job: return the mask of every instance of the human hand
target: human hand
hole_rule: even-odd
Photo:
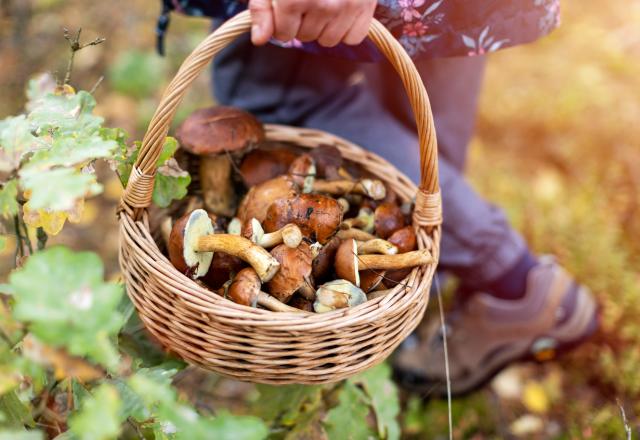
[[[263,45],[272,37],[282,41],[288,41],[295,38],[303,42],[316,41],[321,45],[327,47],[332,47],[340,43],[356,45],[362,42],[367,35],[374,13],[377,0],[248,0],[253,24],[251,34],[253,45]]]

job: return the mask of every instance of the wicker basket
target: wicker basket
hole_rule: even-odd
[[[151,201],[156,161],[171,121],[188,87],[218,51],[250,28],[250,13],[244,12],[229,20],[203,41],[185,61],[166,91],[145,135],[140,154],[121,202],[119,213],[120,231],[120,265],[126,281],[127,291],[149,331],[168,348],[189,362],[233,378],[253,382],[279,384],[291,383],[314,384],[334,382],[351,376],[384,360],[420,322],[428,302],[430,285],[437,263],[415,268],[403,283],[397,286],[388,294],[355,307],[321,314],[278,313],[236,304],[209,291],[176,270],[160,251],[150,232],[148,208]],[[437,262],[440,238],[441,204],[437,174],[437,147],[427,94],[413,63],[398,43],[379,22],[374,22],[368,35],[395,68],[403,81],[416,116],[420,144],[422,177],[419,189],[405,176],[383,159],[345,140],[321,131],[274,125],[267,126],[267,139],[310,148],[322,144],[335,145],[347,159],[359,164],[384,181],[405,201],[415,198],[413,224],[417,232],[419,247],[429,249]]]

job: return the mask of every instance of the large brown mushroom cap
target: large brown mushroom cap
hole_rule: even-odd
[[[398,250],[398,253],[404,253],[412,251],[416,249],[417,242],[417,238],[413,226],[407,226],[397,230],[389,236],[387,241],[396,246]]]
[[[177,220],[174,224],[169,237],[168,252],[170,261],[177,270],[190,277],[195,278],[204,276],[207,272],[211,264],[212,256],[206,253],[197,253],[192,249],[195,244],[198,237],[200,236],[214,233],[215,216],[207,213],[203,209],[198,209],[184,215]]]
[[[237,217],[244,223],[254,218],[263,223],[271,204],[278,199],[287,198],[295,196],[296,186],[292,179],[288,176],[279,176],[279,177],[269,180],[251,188],[241,202],[237,212]],[[273,232],[281,227],[285,226],[288,222],[286,222],[279,227],[273,230],[267,230],[267,232]]]
[[[341,241],[338,237],[334,237],[320,249],[318,254],[313,261],[313,272],[312,272],[315,282],[323,282],[327,276],[331,274],[331,270],[334,264],[334,261],[337,250],[341,243]]]
[[[356,286],[360,286],[359,266],[357,250],[357,240],[349,239],[347,240],[343,240],[339,246],[335,255],[335,271],[338,277],[348,281]]]
[[[240,174],[245,184],[249,188],[258,185],[266,181],[287,173],[290,165],[296,158],[296,154],[289,150],[282,148],[270,150],[257,149],[252,151],[245,156],[240,166]]]
[[[245,268],[239,272],[233,280],[226,292],[226,296],[234,302],[247,306],[255,306],[261,287],[261,282],[259,277],[253,268]]]
[[[283,244],[276,247],[271,251],[271,255],[280,263],[280,269],[266,285],[266,290],[273,296],[285,304],[296,291],[307,286],[313,286],[311,275],[312,267],[312,259],[311,252],[309,244],[303,243],[297,248],[291,248]]]
[[[188,117],[176,131],[176,135],[182,148],[196,155],[204,155],[232,153],[239,150],[243,150],[264,140],[265,134],[263,126],[253,115],[240,109],[223,106],[217,106],[197,110]]]
[[[375,209],[374,218],[374,226],[376,235],[384,239],[386,239],[397,230],[405,226],[405,219],[400,207],[394,203],[386,202],[381,204]]]
[[[339,203],[333,198],[317,194],[303,194],[275,200],[268,208],[262,227],[268,232],[273,232],[290,223],[296,224],[301,230],[303,235],[311,241],[315,241],[324,244],[334,236],[337,231],[342,220],[342,210]]]

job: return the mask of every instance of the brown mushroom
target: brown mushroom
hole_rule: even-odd
[[[374,213],[368,208],[362,208],[359,210],[358,217],[346,219],[340,224],[340,228],[343,229],[357,228],[369,233],[372,233],[374,228]]]
[[[413,226],[407,226],[400,229],[393,233],[388,239],[388,241],[396,246],[399,253],[406,253],[414,250],[417,246],[417,238]],[[392,287],[401,282],[408,276],[412,269],[409,268],[387,271],[383,282],[386,287]]]
[[[317,255],[313,260],[312,267],[312,274],[315,281],[318,282],[324,281],[327,276],[329,275],[334,264],[335,255],[340,244],[341,240],[337,237],[334,237],[324,245],[322,246]]]
[[[289,174],[292,179],[301,190],[302,193],[310,193],[312,190],[316,175],[316,167],[313,158],[308,154],[303,154],[296,158],[291,164],[288,171]]]
[[[313,302],[295,293],[288,303],[289,306],[299,309],[304,311],[313,313],[314,311],[313,306]]]
[[[259,149],[253,150],[244,157],[240,166],[240,174],[247,188],[253,187],[278,176],[286,174],[289,167],[297,156],[294,152],[283,148],[269,150]]]
[[[301,194],[276,200],[269,207],[264,221],[262,225],[266,232],[274,232],[290,223],[296,224],[302,232],[303,236],[324,245],[336,232],[342,220],[342,213],[339,203],[331,197],[315,194]]]
[[[386,239],[397,230],[405,226],[405,218],[399,206],[394,203],[383,203],[376,208],[374,214],[374,222],[375,234],[379,237]]]
[[[295,184],[289,176],[279,176],[279,177],[266,181],[250,189],[241,202],[236,216],[244,223],[252,218],[256,218],[259,222],[263,223],[266,217],[267,211],[273,202],[279,199],[292,197],[296,195],[297,189]]]
[[[200,156],[199,177],[206,209],[218,215],[230,216],[234,214],[236,201],[231,177],[232,169],[231,157],[239,155],[249,150],[264,140],[265,134],[261,123],[252,115],[242,110],[230,107],[219,106],[194,111],[177,130],[176,135],[182,147],[191,153]]]
[[[239,304],[255,307],[258,304],[270,310],[280,312],[287,312],[300,313],[300,310],[282,303],[275,298],[261,291],[261,283],[260,278],[253,268],[245,268],[238,273],[228,287],[224,292],[224,296]]]
[[[317,173],[318,177],[330,180],[344,179],[339,173],[343,163],[343,159],[339,149],[332,145],[321,145],[312,149],[309,153],[314,160],[316,164]]]
[[[297,248],[291,248],[285,245],[280,245],[276,247],[271,251],[271,255],[279,262],[280,268],[273,278],[266,284],[266,290],[281,302],[286,303],[294,293],[298,292],[304,297],[310,300],[315,299],[315,292],[313,288],[312,271],[312,261],[311,252],[308,244],[303,243]]]
[[[359,288],[347,280],[339,279],[324,284],[319,287],[317,291],[316,299],[314,303],[314,310],[318,313],[322,313],[331,311],[342,308],[352,307],[364,303],[367,299],[365,293]]]
[[[380,255],[374,254],[358,255],[357,241],[350,239],[342,242],[336,253],[335,264],[336,274],[358,286],[360,285],[359,274],[359,270],[388,270],[401,269],[423,265],[433,262],[433,258],[429,252],[425,249],[410,252],[402,254],[390,255]]]
[[[246,263],[237,257],[228,254],[224,252],[215,252],[208,272],[202,277],[203,282],[210,288],[214,290],[220,288],[236,274],[241,270],[246,267]]]
[[[260,223],[257,219],[254,218],[246,223],[242,230],[242,236],[249,239],[253,242],[265,248],[271,248],[282,243],[291,248],[297,248],[300,244],[302,240],[302,234],[299,227],[294,224],[288,224],[276,231],[269,233],[265,233]]]
[[[248,263],[255,269],[262,281],[269,281],[279,269],[279,263],[266,250],[243,237],[229,234],[214,234],[214,228],[210,218],[206,211],[198,209],[178,220],[172,229],[169,246],[169,256],[172,263],[177,269],[195,279],[204,276],[209,270],[214,253],[220,251],[239,258]]]

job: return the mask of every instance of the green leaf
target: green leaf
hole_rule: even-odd
[[[289,426],[295,424],[302,410],[303,404],[308,401],[313,400],[322,393],[322,386],[290,385],[282,386],[260,385],[256,385],[259,394],[259,398],[253,405],[254,410],[253,413],[267,422],[272,423],[278,420],[282,425]]]
[[[116,367],[118,362],[118,354],[109,337],[116,335],[123,323],[121,314],[116,310],[123,292],[121,286],[103,282],[103,266],[99,257],[95,254],[87,252],[75,253],[64,247],[53,247],[33,255],[22,268],[12,273],[9,278],[9,283],[14,290],[15,303],[13,313],[17,320],[28,323],[31,331],[39,340],[54,346],[64,346],[72,355],[85,356],[112,369]]]
[[[10,117],[0,121],[0,172],[4,172],[8,173],[18,168],[23,157],[28,153],[37,148],[40,143],[38,139],[31,133],[31,129],[29,123],[24,115],[14,117]]]
[[[83,401],[80,410],[72,415],[69,419],[69,426],[71,431],[82,440],[110,440],[116,438],[121,430],[121,414],[122,402],[117,390],[115,387],[109,384],[103,383],[94,390],[93,395]]]
[[[152,199],[155,204],[159,207],[164,208],[169,206],[172,200],[178,200],[184,198],[187,194],[187,189],[191,181],[191,177],[184,171],[184,175],[172,176],[166,176],[160,171],[156,174]]]
[[[12,179],[5,183],[0,192],[0,215],[5,218],[8,219],[18,214],[19,210],[19,206],[17,201],[18,189],[18,183],[16,179]]]
[[[268,430],[264,423],[258,418],[246,416],[239,416],[223,413],[214,418],[200,416],[192,407],[177,402],[176,391],[167,382],[157,379],[147,371],[136,373],[128,379],[127,383],[139,396],[152,411],[158,423],[153,429],[164,436],[173,434],[175,439],[196,440],[233,440],[237,439],[256,440],[266,438]]]
[[[119,145],[114,140],[105,140],[97,134],[88,136],[67,136],[54,138],[50,148],[37,151],[32,155],[28,162],[22,170],[22,174],[29,172],[40,172],[56,166],[70,167],[74,166],[79,167],[99,158],[107,158],[112,156]]]
[[[367,426],[367,417],[369,413],[369,404],[367,396],[353,383],[346,381],[339,393],[339,404],[328,412],[324,422],[327,435],[329,439],[354,440],[366,439],[373,436],[371,429]]]
[[[48,94],[38,100],[35,107],[28,116],[28,120],[32,127],[37,130],[37,135],[43,135],[49,133],[56,135],[68,135],[80,133],[90,135],[98,131],[103,123],[103,118],[92,114],[96,104],[95,100],[88,92],[80,91],[74,94]]]
[[[35,430],[29,430],[31,431],[23,430],[0,430],[0,440],[40,440],[44,439],[44,435],[41,431]]]
[[[81,198],[96,195],[102,191],[102,185],[97,183],[94,175],[85,173],[72,168],[59,168],[40,172],[27,172],[21,175],[21,186],[26,190],[30,191],[29,205],[32,210],[43,209],[53,211],[60,211],[71,210],[75,205],[77,200]]]
[[[392,440],[400,439],[400,428],[397,418],[400,412],[400,406],[397,389],[391,379],[391,369],[388,364],[383,363],[364,372],[350,379],[351,382],[362,385],[369,398],[377,420],[378,435],[382,438]]]
[[[168,207],[172,200],[178,200],[186,196],[188,187],[192,179],[187,172],[181,169],[173,157],[178,148],[178,144],[176,139],[171,137],[167,137],[164,144],[156,164],[158,168],[154,184],[152,199],[155,204],[160,207]],[[141,146],[141,142],[135,142],[132,150],[127,152],[124,157],[119,157],[117,168],[122,184],[126,186],[128,182],[131,172],[139,153]]]
[[[113,89],[118,92],[137,98],[144,98],[153,94],[156,90],[164,77],[165,65],[162,59],[154,54],[147,52],[129,51],[123,53],[116,59],[108,73],[108,79]]]
[[[41,73],[31,78],[27,85],[26,92],[27,102],[26,107],[29,112],[39,105],[39,101],[46,96],[54,92],[57,85],[54,77],[49,73]]]
[[[3,417],[0,426],[11,428],[22,428],[26,425],[34,427],[35,423],[31,415],[30,409],[26,404],[21,401],[15,391],[12,391],[0,396],[0,413]]]

